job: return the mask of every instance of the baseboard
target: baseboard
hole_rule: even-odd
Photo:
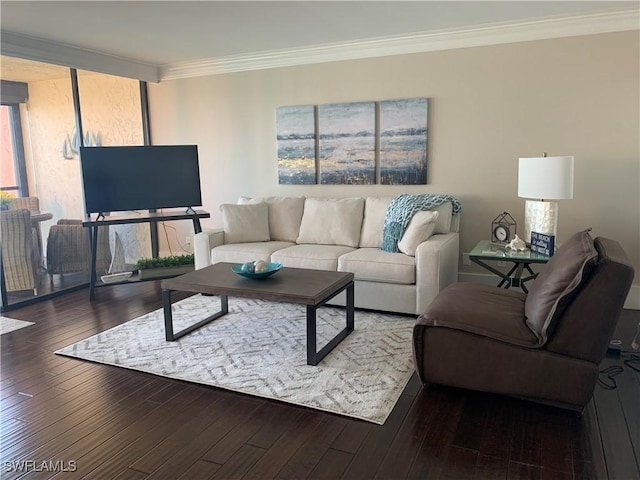
[[[497,283],[497,277],[493,275],[473,273],[459,272],[458,277],[458,281],[462,282],[481,283],[495,286]],[[624,305],[624,309],[640,310],[640,285],[632,285]]]

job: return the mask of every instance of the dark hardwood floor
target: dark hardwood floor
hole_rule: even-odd
[[[37,322],[32,326],[1,336],[1,477],[5,479],[84,478],[107,479],[308,479],[591,479],[596,478],[639,479],[638,454],[640,447],[640,374],[620,359],[607,358],[602,366],[621,365],[624,371],[613,377],[618,387],[608,391],[598,385],[593,400],[583,416],[550,407],[504,397],[437,386],[422,387],[414,376],[383,426],[287,404],[55,355],[53,351],[160,307],[159,281],[98,289],[95,302],[89,302],[87,289],[6,313],[10,317]],[[617,333],[628,344],[640,319],[639,311],[625,311]]]
[[[49,276],[45,269],[38,269],[37,290],[37,296],[30,290],[26,290],[7,292],[6,306],[4,308],[7,312],[38,301],[43,297],[53,297],[62,292],[69,291],[73,289],[84,288],[88,285],[90,277],[89,272],[80,272]]]

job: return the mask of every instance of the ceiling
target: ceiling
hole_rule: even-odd
[[[13,1],[1,1],[2,51],[5,55],[6,35],[17,35],[19,42],[42,41],[59,49],[73,48],[75,53],[107,55],[110,61],[134,62],[139,66],[161,69],[195,62],[208,63],[267,56],[272,54],[311,48],[327,50],[366,41],[405,38],[433,33],[470,31],[479,27],[509,25],[611,12],[640,10],[640,1],[582,1],[321,1]],[[14,61],[2,56],[2,78],[11,73],[16,80],[47,77],[47,68]],[[20,48],[10,52],[11,57],[22,56]],[[18,78],[20,67],[24,67],[24,78]],[[52,59],[57,52],[51,50],[49,54]],[[47,60],[46,54],[36,60]],[[59,69],[50,73],[59,75]]]

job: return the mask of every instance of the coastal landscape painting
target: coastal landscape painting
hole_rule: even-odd
[[[411,98],[393,100],[327,104],[319,105],[284,106],[276,109],[278,176],[280,184],[333,184],[340,185],[353,184],[418,185],[427,184],[428,108],[428,98]]]
[[[278,170],[279,184],[317,184],[316,171],[315,108],[312,104],[311,106],[289,106],[276,109]]]
[[[388,185],[415,185],[427,183],[427,140],[428,102],[427,98],[380,101],[380,183]]]
[[[318,109],[319,121],[320,184],[375,184],[376,177],[375,172],[375,102],[360,102],[356,103],[347,103],[320,105]]]

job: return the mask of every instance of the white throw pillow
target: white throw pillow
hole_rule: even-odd
[[[363,218],[364,198],[306,198],[297,244],[304,244],[345,245],[352,247],[359,247],[360,234]]]
[[[223,227],[225,235],[224,240],[224,244],[269,241],[270,241],[268,211],[268,205],[262,201],[261,203],[246,205],[224,204],[219,207],[222,214]]]
[[[378,248],[382,245],[383,237],[384,223],[388,207],[394,197],[367,197],[365,202],[363,223],[359,246],[362,248]]]
[[[440,212],[432,211],[418,211],[413,215],[411,220],[403,235],[402,239],[398,243],[398,247],[401,252],[410,256],[414,256],[417,248],[419,244],[425,241],[433,235]]]
[[[254,198],[241,196],[238,201],[238,204],[255,204],[263,201],[268,205],[269,213],[269,231],[271,240],[295,242],[299,234],[300,225],[303,212],[305,197],[280,197],[276,196],[260,198]]]
[[[443,233],[449,233],[451,229],[452,215],[453,206],[451,202],[446,202],[441,205],[430,210],[439,213],[438,221],[437,219],[434,233],[438,234]]]

